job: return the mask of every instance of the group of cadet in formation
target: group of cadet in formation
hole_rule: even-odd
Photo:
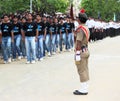
[[[65,17],[48,17],[37,14],[34,17],[31,13],[27,13],[25,16],[21,17],[21,18],[16,15],[9,17],[6,13],[0,20],[0,44],[1,54],[0,54],[4,64],[9,63],[13,62],[11,61],[21,60],[22,58],[26,58],[26,62],[27,64],[34,63],[37,61],[41,61],[47,56],[51,56],[56,54],[56,52],[62,53],[60,52],[65,51],[70,51],[74,50],[74,32],[77,28],[79,25],[77,21],[77,18],[74,20],[67,16]],[[99,40],[109,36],[111,37],[119,35],[120,29],[120,23],[111,21],[109,22],[105,22],[100,20],[92,19],[94,18],[89,18],[86,23],[90,31],[90,35],[89,42]]]

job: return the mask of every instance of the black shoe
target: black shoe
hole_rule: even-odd
[[[77,90],[76,90],[72,93],[75,95],[87,95],[89,93],[87,92],[88,93],[83,93]]]

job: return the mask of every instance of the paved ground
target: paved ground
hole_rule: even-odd
[[[79,77],[77,73],[76,67],[75,67],[73,58],[74,54],[73,52],[67,52],[60,54],[58,54],[52,57],[48,58],[41,62],[37,62],[36,64],[31,64],[29,65],[25,64],[25,60],[20,61],[9,64],[3,65],[5,64],[0,64],[0,101],[120,101],[120,86],[119,88],[120,82],[120,37],[116,37],[114,38],[107,38],[102,41],[94,42],[96,43],[91,43],[89,46],[91,54],[89,61],[90,77],[91,78],[89,82],[90,84],[89,94],[86,96],[76,96],[71,93],[75,90],[79,88]]]

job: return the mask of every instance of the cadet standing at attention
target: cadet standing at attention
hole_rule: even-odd
[[[76,30],[76,39],[75,54],[75,62],[77,67],[78,73],[80,77],[81,87],[80,89],[74,91],[73,94],[78,95],[87,95],[88,93],[88,82],[89,78],[88,65],[89,52],[88,49],[88,44],[90,33],[89,29],[88,28],[85,24],[88,18],[86,14],[85,15],[85,11],[86,10],[82,9],[79,14],[78,20],[79,24],[78,28]]]

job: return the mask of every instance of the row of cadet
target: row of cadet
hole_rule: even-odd
[[[21,18],[16,15],[12,17],[7,16],[9,15],[4,15],[0,20],[0,49],[2,49],[2,56],[5,64],[9,62],[11,62],[11,60],[15,61],[17,58],[20,59],[23,57],[27,57],[27,63],[35,63],[36,60],[43,60],[47,52],[48,57],[49,56],[53,56],[51,55],[56,54],[57,51],[61,52],[64,50],[70,51],[73,50],[74,46],[74,31],[79,25],[77,21],[77,18],[76,20],[72,20],[72,19],[68,17],[62,18],[52,17],[48,17],[44,16],[42,17],[38,14],[34,15],[34,17],[33,18],[32,14],[27,13],[27,14],[21,17]],[[90,39],[88,40],[93,41],[100,40],[108,36],[112,37],[120,34],[120,23],[111,21],[109,22],[102,21],[97,19],[89,18],[86,24],[90,30]]]
[[[69,51],[73,50],[74,44],[74,36],[73,32],[75,28],[74,24],[72,19],[68,17],[64,18],[57,18],[53,17],[51,18],[44,16],[42,17],[38,14],[33,18],[32,14],[28,13],[26,16],[21,19],[19,19],[16,15],[10,20],[8,15],[4,15],[2,19],[1,18],[0,31],[0,38],[2,53],[4,64],[9,63],[18,59],[20,60],[22,57],[26,57],[27,59],[26,63],[28,64],[31,63],[35,63],[37,59],[38,60],[42,61],[46,54],[46,52],[48,56],[52,56],[52,55],[56,54],[57,50],[60,52],[61,52],[64,50]]]
[[[113,21],[107,22],[97,19],[89,18],[86,23],[86,24],[88,27],[90,31],[90,37],[89,41],[93,41],[100,40],[107,37],[114,37],[120,35],[120,22],[115,22]]]

